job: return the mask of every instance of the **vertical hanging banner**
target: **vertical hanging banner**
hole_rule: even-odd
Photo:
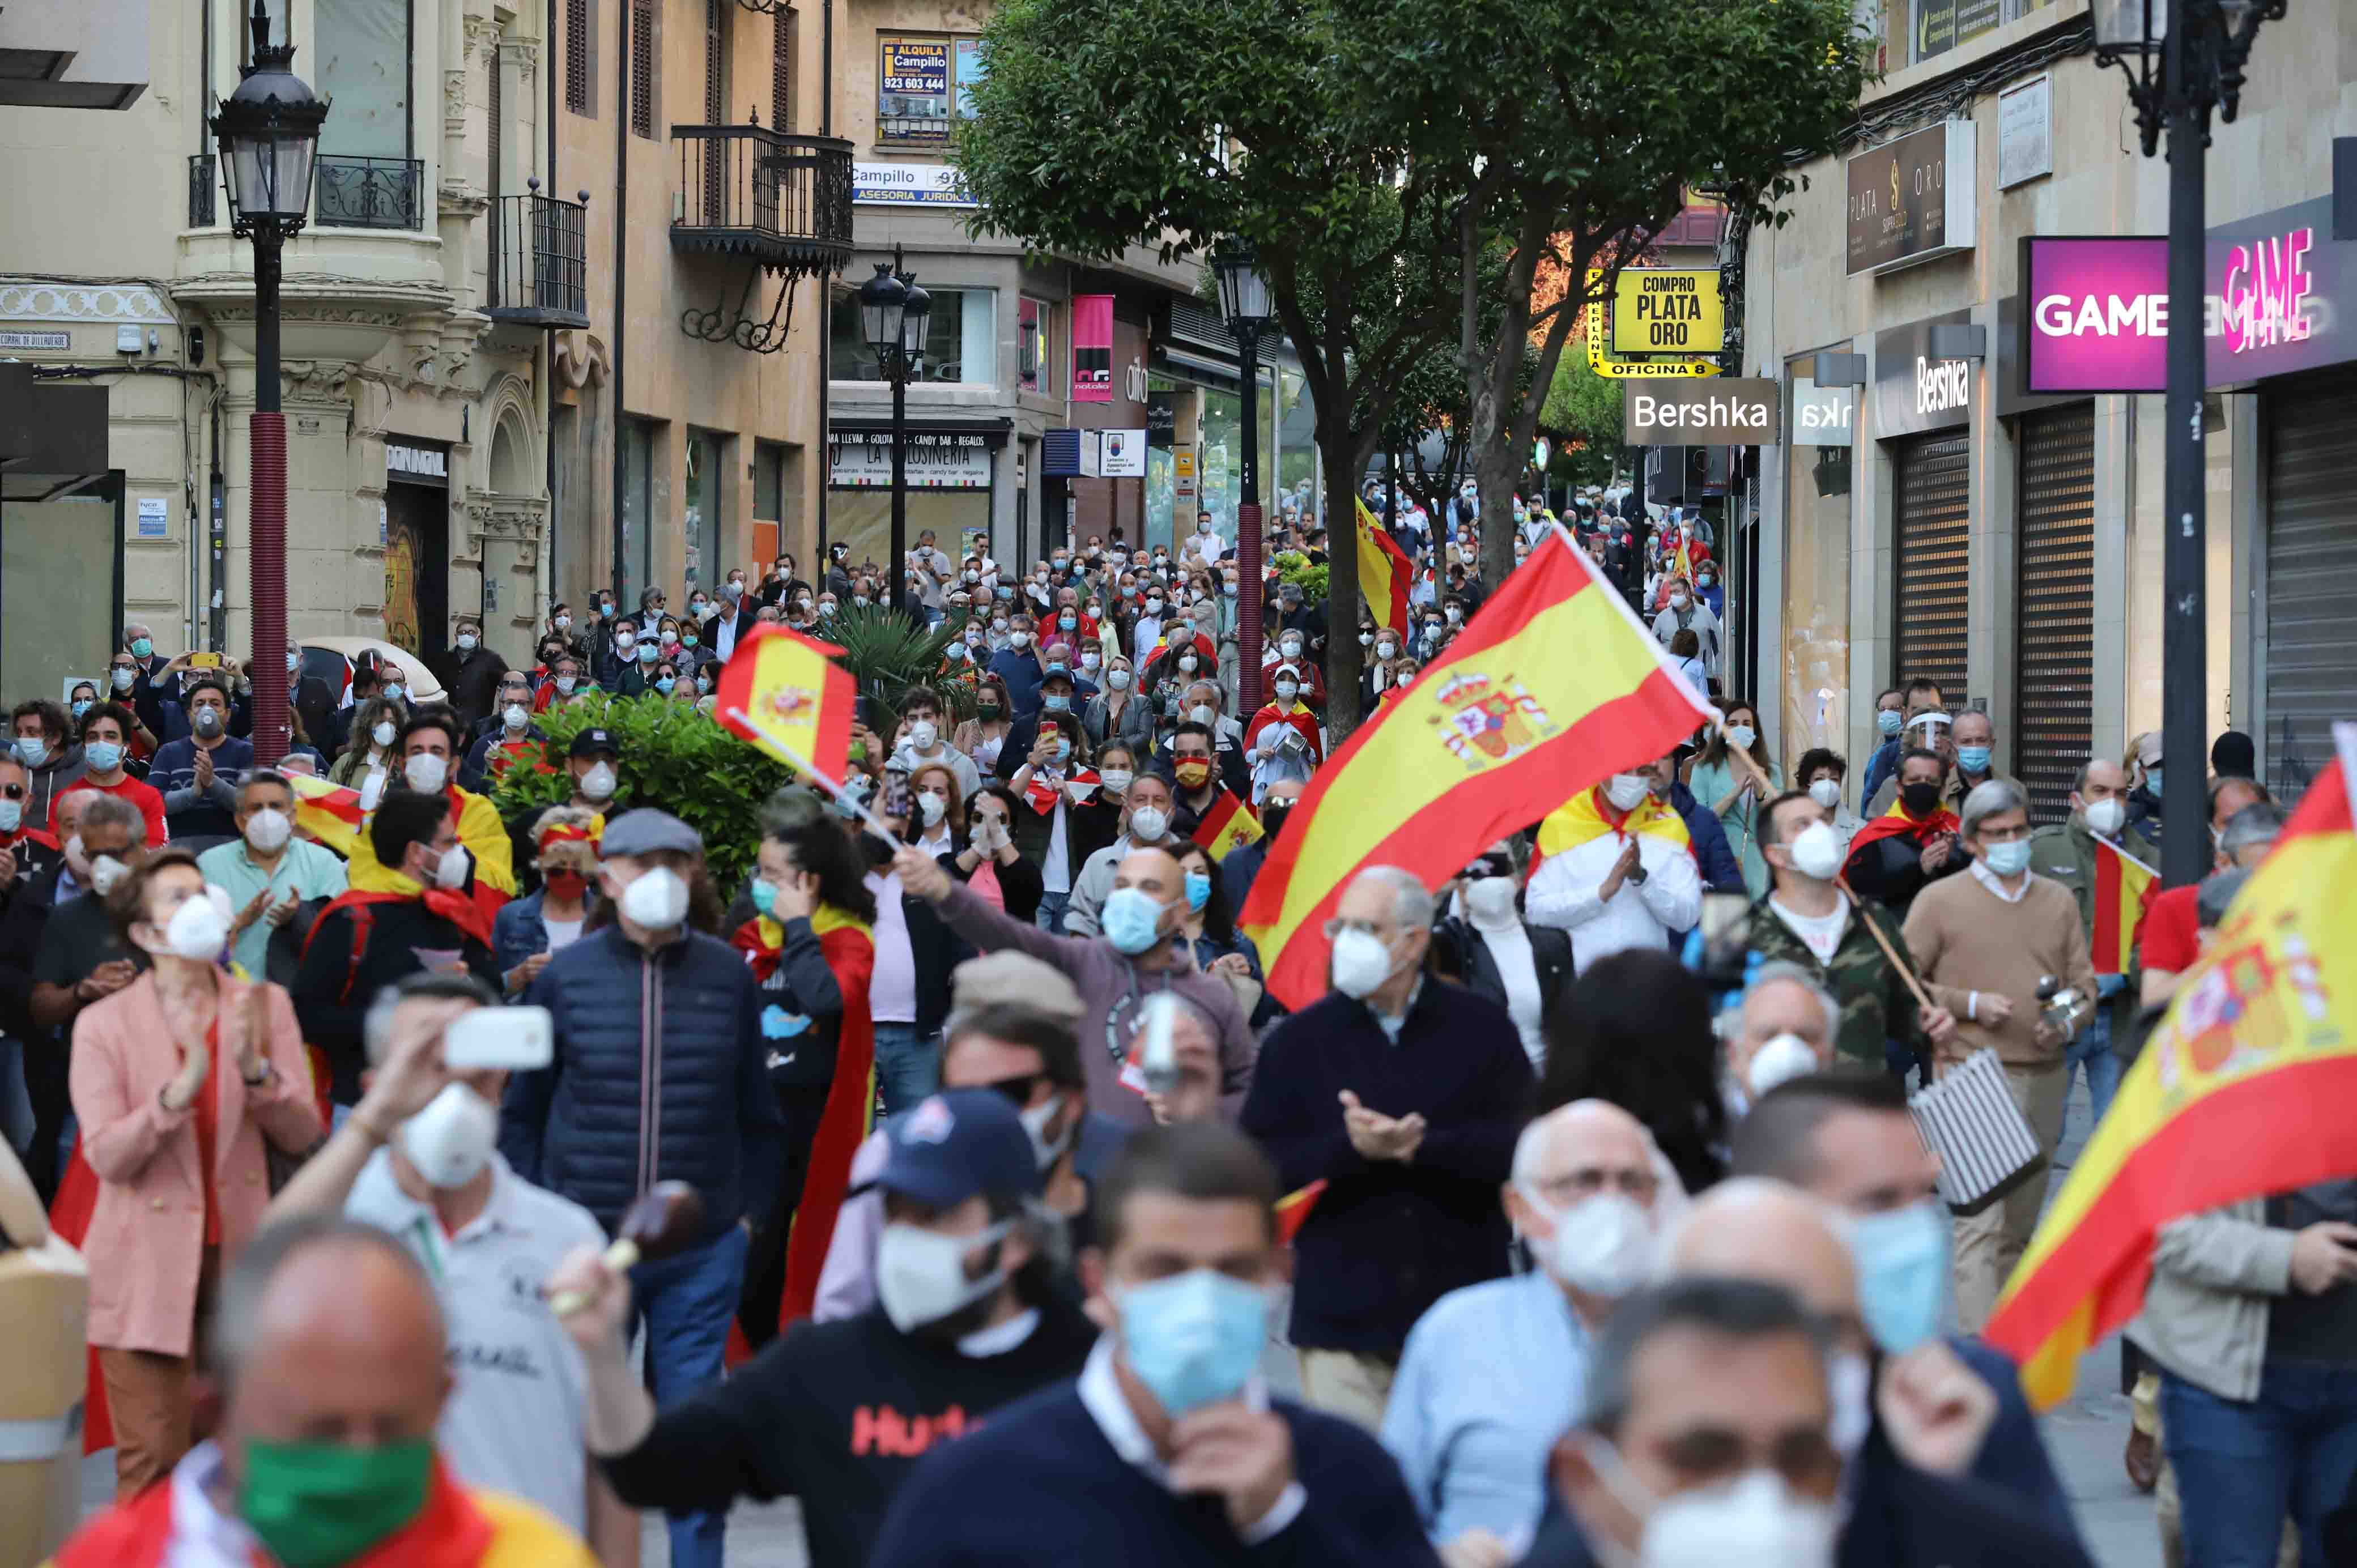
[[[1113,401],[1113,375],[1114,296],[1109,295],[1080,295],[1073,297],[1071,400],[1075,402],[1109,403]]]

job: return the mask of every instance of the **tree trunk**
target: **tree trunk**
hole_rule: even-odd
[[[1356,639],[1362,593],[1359,578],[1356,508],[1360,478],[1364,469],[1363,438],[1349,428],[1347,417],[1328,421],[1321,411],[1318,423],[1319,452],[1324,479],[1329,553],[1328,640],[1325,660],[1329,753],[1361,723],[1360,685],[1366,653]]]

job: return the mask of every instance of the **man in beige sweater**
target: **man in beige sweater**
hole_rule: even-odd
[[[1998,1051],[2011,1094],[2050,1158],[2061,1135],[2068,1081],[2064,1054],[2072,1036],[2088,1015],[2096,989],[2088,944],[2072,890],[2028,870],[2031,832],[2021,787],[2000,778],[1975,786],[1964,801],[1961,841],[1975,857],[1969,873],[1932,883],[1915,899],[1904,929],[1905,940],[1935,1000],[1953,1014],[1957,1030],[1938,1050],[1937,1068],[1942,1073],[1986,1047]],[[1999,1291],[2026,1248],[2041,1207],[2047,1181],[2041,1176],[2025,1182],[1999,1203],[1955,1222],[1954,1264],[1959,1317],[1965,1333],[1977,1333],[1986,1322]],[[2044,976],[2059,977],[2083,1000],[2070,1026],[2058,1028],[2044,1020],[2037,989]]]

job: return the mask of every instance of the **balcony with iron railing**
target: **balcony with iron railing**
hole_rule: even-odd
[[[424,164],[421,160],[322,154],[316,156],[314,169],[314,221],[323,227],[417,231],[423,229]]]
[[[488,312],[494,319],[533,328],[586,328],[588,324],[586,297],[586,209],[589,194],[584,189],[576,202],[539,194],[537,177],[529,180],[531,194],[500,198],[493,205],[494,228],[490,236]]]
[[[839,273],[848,260],[852,244],[852,144],[840,138],[787,134],[751,123],[744,125],[673,125],[670,132],[682,155],[671,241],[676,252],[731,254],[791,276]]]

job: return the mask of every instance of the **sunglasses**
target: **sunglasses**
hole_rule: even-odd
[[[1045,1072],[1014,1076],[992,1081],[977,1087],[996,1090],[1019,1110],[1028,1106],[1039,1085],[1050,1081]]]

